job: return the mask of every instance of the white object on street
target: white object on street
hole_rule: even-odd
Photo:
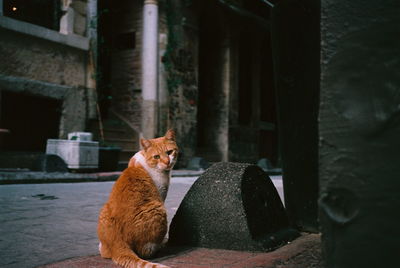
[[[60,156],[64,160],[67,165],[68,169],[98,169],[99,150],[99,146],[98,142],[91,141],[73,140],[51,139],[47,139],[46,154],[54,154]]]

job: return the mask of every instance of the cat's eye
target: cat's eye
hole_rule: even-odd
[[[166,155],[171,155],[173,152],[173,150],[170,150],[166,152],[168,154]]]
[[[160,159],[160,155],[154,155],[153,158],[156,159]]]

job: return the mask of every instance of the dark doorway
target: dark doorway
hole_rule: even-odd
[[[211,3],[206,10],[210,11],[205,16],[200,16],[199,47],[199,96],[197,120],[197,155],[201,156],[212,162],[221,160],[221,156],[225,152],[229,161],[255,163],[261,158],[266,158],[275,166],[279,165],[278,131],[273,63],[270,33],[267,29],[259,27],[249,20],[234,13],[228,13],[218,5],[212,8]],[[269,18],[269,8],[259,1],[245,1],[243,8],[247,11],[267,19]],[[223,55],[228,50],[228,61]],[[222,134],[227,134],[225,140]],[[224,76],[228,73],[228,80]]]
[[[223,46],[224,34],[221,30],[221,22],[218,17],[217,7],[212,4],[206,7],[208,11],[207,16],[200,16],[199,26],[199,65],[198,74],[199,80],[197,124],[197,143],[196,154],[206,159],[211,162],[221,161],[223,152],[220,138],[222,130],[222,126],[225,119],[224,103],[227,96],[224,92],[222,78],[223,66],[224,62],[223,55]]]
[[[276,97],[274,83],[274,74],[271,43],[270,35],[268,34],[261,40],[262,46],[260,53],[260,95],[259,106],[260,104],[259,129],[260,146],[259,157],[262,158],[266,158],[270,160],[272,164],[276,166],[280,164],[279,156],[277,112]]]
[[[9,129],[9,134],[5,136],[1,150],[14,151],[39,151],[44,152],[46,148],[47,139],[54,138],[58,138],[60,118],[61,114],[61,101],[46,98],[8,92],[3,91],[1,99],[0,128]]]
[[[110,108],[124,115],[129,119],[136,117],[138,112],[135,109],[134,99],[140,97],[140,72],[138,71],[140,67],[140,39],[137,40],[137,32],[141,30],[141,5],[140,1],[131,1],[129,0],[117,1],[100,0],[98,3],[98,11],[99,15],[98,32],[100,41],[99,48],[99,69],[98,84],[100,108],[103,118],[108,118]]]
[[[251,126],[253,114],[256,110],[253,106],[252,101],[254,93],[252,92],[255,83],[254,78],[254,54],[254,37],[253,33],[243,30],[239,35],[240,37],[238,41],[238,59],[239,63],[237,77],[238,75],[238,124],[245,126]]]

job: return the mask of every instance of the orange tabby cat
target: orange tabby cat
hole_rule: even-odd
[[[110,258],[118,264],[124,267],[168,267],[163,265],[149,262],[141,259],[137,256],[144,258],[151,257],[161,246],[167,231],[167,219],[166,212],[163,202],[166,196],[170,179],[170,173],[177,159],[178,150],[175,140],[175,133],[170,129],[163,137],[147,140],[141,139],[142,150],[133,156],[128,165],[114,185],[109,198],[99,214],[98,233],[100,241],[99,248],[102,258]]]

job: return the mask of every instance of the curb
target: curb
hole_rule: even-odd
[[[271,252],[256,252],[238,251],[218,249],[196,248],[166,248],[158,255],[166,255],[151,260],[175,268],[200,267],[207,267],[218,268],[222,267],[241,268],[254,268],[258,267],[271,268],[322,268],[321,245],[320,234],[307,234],[303,233],[302,236],[288,244]],[[38,267],[39,268],[79,268],[88,267],[116,268],[121,267],[115,264],[109,259],[103,259],[98,255],[93,256],[89,256],[74,258],[51,264]]]
[[[115,181],[120,175],[123,171],[107,172],[83,173],[59,172],[36,172],[23,169],[22,170],[4,171],[0,171],[0,185],[15,184],[29,184],[52,183],[67,183],[90,182],[96,182]],[[204,173],[204,170],[180,170],[172,170],[172,177],[198,177]],[[269,176],[279,175],[279,173],[275,173],[266,171]]]
[[[0,185],[13,184],[28,184],[51,183],[67,183],[90,182],[94,182],[115,181],[121,175],[122,171],[108,172],[86,173],[53,172],[33,172],[23,170],[25,171],[6,171],[0,172]],[[201,175],[204,171],[182,170],[173,170],[172,177],[197,177]]]

